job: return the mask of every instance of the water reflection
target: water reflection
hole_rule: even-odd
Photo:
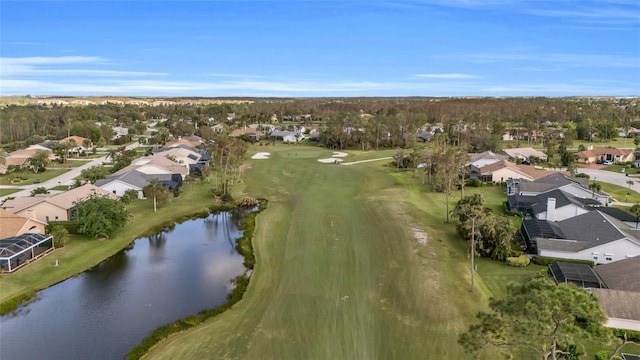
[[[122,251],[82,274],[38,293],[38,299],[29,304],[17,315],[0,317],[0,359],[120,359],[145,336],[154,329],[164,324],[222,303],[233,286],[231,280],[245,271],[242,257],[236,252],[234,239],[240,236],[237,226],[242,217],[231,213],[217,213],[206,218],[187,221],[163,232],[135,242],[133,248]]]

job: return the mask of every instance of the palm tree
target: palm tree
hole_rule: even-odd
[[[157,212],[157,205],[158,199],[159,197],[162,203],[166,195],[166,190],[162,184],[161,184],[157,178],[152,178],[147,181],[148,185],[144,187],[143,192],[146,197],[153,197],[153,202],[154,212]]]
[[[38,173],[39,169],[43,168],[43,169],[47,167],[50,163],[49,154],[49,152],[44,150],[38,150],[33,156],[29,158],[29,164],[32,168],[34,172],[34,173]]]

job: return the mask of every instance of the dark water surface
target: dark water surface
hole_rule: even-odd
[[[177,224],[174,228],[150,237],[136,240],[132,249],[122,251],[92,269],[38,293],[36,300],[24,307],[17,314],[0,317],[0,360],[26,359],[121,359],[132,348],[155,329],[165,324],[223,303],[233,287],[232,279],[245,272],[243,257],[235,251],[235,239],[242,235],[237,226],[243,214],[226,212]],[[50,261],[55,252],[40,261]]]

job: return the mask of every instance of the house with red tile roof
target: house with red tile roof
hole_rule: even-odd
[[[581,151],[573,155],[577,163],[588,164],[609,161],[616,163],[633,162],[636,160],[634,149],[601,148],[596,148],[593,149]]]
[[[20,216],[6,210],[0,209],[0,222],[3,224],[0,227],[0,239],[17,236],[28,233],[37,233],[44,234],[46,223],[43,222],[36,219]]]

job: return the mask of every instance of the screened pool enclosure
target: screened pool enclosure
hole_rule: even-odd
[[[9,238],[0,239],[0,271],[5,272],[12,272],[54,248],[53,237],[49,235],[34,233],[29,233]]]

